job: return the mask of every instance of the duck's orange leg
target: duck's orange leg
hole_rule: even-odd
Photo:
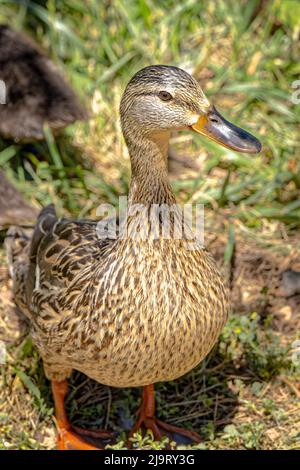
[[[129,440],[138,429],[147,429],[151,430],[155,439],[160,441],[165,436],[171,437],[174,441],[174,435],[181,435],[197,443],[201,442],[201,438],[196,432],[192,431],[165,423],[155,417],[155,396],[154,385],[152,384],[143,387],[143,392],[141,405],[139,411],[139,417],[128,436]]]
[[[68,389],[68,384],[66,380],[60,382],[52,380],[51,382],[55,408],[55,415],[58,432],[58,439],[57,446],[59,450],[100,450],[105,447],[97,447],[90,444],[80,437],[80,435],[85,435],[95,439],[107,440],[112,437],[112,433],[104,430],[94,431],[85,430],[71,425],[68,419],[65,408],[65,399]]]

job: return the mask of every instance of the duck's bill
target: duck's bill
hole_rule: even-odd
[[[261,144],[259,140],[246,131],[236,126],[228,121],[217,111],[215,107],[212,107],[210,111],[206,115],[200,116],[197,122],[191,126],[194,131],[206,136],[212,140],[225,147],[233,150],[245,153],[259,153],[261,149]]]

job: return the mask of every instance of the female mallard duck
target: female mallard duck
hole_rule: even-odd
[[[193,369],[208,353],[217,340],[227,318],[228,310],[227,289],[211,255],[201,247],[189,249],[186,237],[177,238],[172,230],[170,236],[134,237],[132,227],[126,235],[103,239],[97,235],[96,224],[57,219],[53,206],[49,206],[41,212],[29,246],[26,237],[22,242],[22,232],[14,229],[8,240],[21,242],[24,246],[23,253],[14,256],[14,243],[9,243],[13,269],[16,302],[30,319],[32,337],[43,359],[46,376],[51,380],[59,435],[58,445],[60,449],[94,448],[85,442],[79,429],[75,430],[68,421],[64,406],[64,398],[67,392],[67,379],[73,369],[79,370],[98,382],[116,387],[144,387],[138,421],[131,432],[141,428],[151,429],[156,439],[161,439],[164,434],[181,433],[199,442],[199,437],[196,433],[165,424],[154,416],[154,383],[173,380]],[[122,130],[130,153],[132,172],[128,206],[129,210],[139,203],[148,210],[153,204],[166,207],[174,205],[175,199],[168,181],[167,166],[168,141],[172,130],[191,129],[235,150],[251,153],[259,152],[261,147],[259,141],[243,130],[226,121],[210,104],[196,80],[180,68],[156,65],[144,68],[131,79],[123,95],[120,108]],[[107,438],[107,432],[98,433]]]

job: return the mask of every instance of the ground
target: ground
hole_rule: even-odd
[[[204,439],[199,448],[216,449],[300,449],[299,324],[299,293],[287,298],[282,290],[281,272],[290,268],[300,271],[299,231],[300,225],[300,161],[298,151],[300,106],[293,98],[293,83],[299,79],[300,68],[298,60],[299,4],[293,0],[272,1],[229,1],[203,2],[195,0],[157,2],[153,0],[97,2],[39,0],[19,3],[7,1],[1,8],[0,19],[32,35],[61,68],[90,110],[89,123],[76,123],[55,139],[46,131],[46,142],[24,145],[9,141],[0,141],[0,165],[29,202],[39,208],[53,201],[61,214],[74,217],[94,217],[100,202],[117,203],[119,194],[127,194],[130,175],[128,154],[120,132],[118,109],[121,93],[130,76],[140,68],[151,63],[163,63],[182,66],[197,78],[208,96],[226,117],[260,137],[264,147],[260,155],[248,156],[226,150],[197,136],[182,132],[172,136],[171,180],[178,201],[205,204],[206,244],[213,253],[231,286],[232,308],[231,316],[218,343],[208,358],[188,375],[174,382],[157,386],[158,415],[164,420],[197,430]],[[55,429],[49,384],[44,376],[41,362],[28,336],[28,325],[15,311],[2,243],[0,253],[0,337],[7,345],[7,361],[1,366],[0,399],[0,446],[4,449],[53,449],[55,445]],[[116,447],[121,448],[125,445],[125,433],[132,425],[138,405],[140,390],[112,389],[100,385],[75,372],[72,377],[67,409],[72,422],[83,426],[112,428],[118,435]],[[137,434],[133,445],[144,448],[159,448],[150,435],[143,439]]]
[[[295,342],[298,338],[300,322],[300,294],[287,298],[281,292],[280,274],[286,263],[293,267],[299,266],[300,260],[299,242],[291,239],[289,244],[273,246],[268,248],[254,244],[252,240],[237,238],[234,253],[234,262],[224,263],[224,245],[220,236],[216,237],[209,234],[207,243],[222,267],[224,274],[232,278],[232,313],[218,344],[208,358],[188,375],[172,383],[159,384],[157,388],[158,414],[168,422],[198,430],[203,439],[200,448],[215,449],[231,448],[268,449],[300,449],[300,419],[299,356],[299,346]],[[48,384],[44,377],[41,362],[28,337],[28,325],[17,313],[11,300],[11,283],[3,260],[1,275],[0,336],[8,343],[7,364],[2,367],[2,382],[0,398],[0,429],[3,448],[36,449],[55,449],[55,427],[52,415],[52,402]],[[125,447],[125,433],[133,424],[141,390],[133,389],[113,389],[96,383],[78,372],[73,373],[68,401],[69,415],[73,423],[88,428],[111,428],[118,434],[116,448]],[[143,438],[138,434],[133,441],[135,446],[145,448],[160,448],[149,435]]]

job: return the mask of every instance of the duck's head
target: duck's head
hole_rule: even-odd
[[[183,129],[191,129],[207,137],[228,148],[245,153],[258,153],[261,149],[261,144],[254,136],[226,120],[207,99],[197,81],[185,71],[176,67],[161,65],[153,65],[145,68],[136,73],[128,84],[122,98],[120,109],[122,128],[126,139],[132,134],[149,135]]]

